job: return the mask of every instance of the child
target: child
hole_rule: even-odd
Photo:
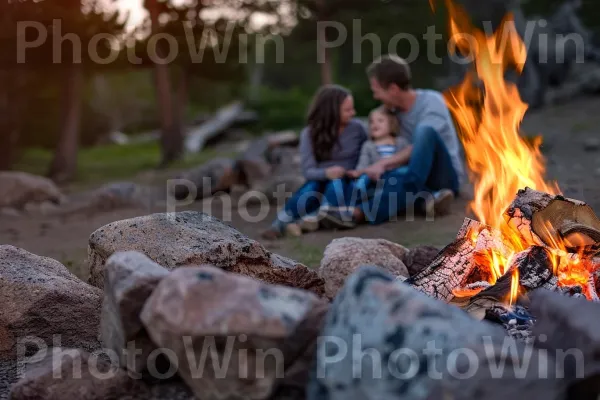
[[[399,130],[399,123],[396,117],[382,106],[370,112],[369,119],[369,140],[363,144],[356,169],[348,172],[347,176],[358,179],[354,185],[359,194],[366,195],[369,187],[372,181],[365,173],[365,169],[382,159],[392,156],[410,144],[405,138],[398,136]]]

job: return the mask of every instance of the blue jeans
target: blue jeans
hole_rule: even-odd
[[[350,205],[353,186],[351,179],[346,178],[326,181],[308,181],[286,201],[284,208],[278,214],[277,219],[284,223],[291,223],[297,221],[303,217],[317,212],[321,206],[340,207],[344,207]]]
[[[354,184],[354,188],[355,192],[353,195],[354,196],[352,200],[354,205],[364,202],[368,201],[368,199],[374,195],[377,187],[377,181],[373,180],[368,175],[364,174],[358,178]],[[402,166],[392,171],[396,174],[393,175],[400,175],[405,174],[408,170],[408,166]]]
[[[418,125],[413,134],[413,148],[407,168],[401,172],[397,170],[388,171],[383,175],[373,196],[366,201],[360,202],[359,207],[364,214],[367,221],[373,224],[378,224],[388,221],[393,217],[406,210],[411,196],[414,201],[423,200],[419,194],[430,193],[443,189],[450,189],[457,195],[459,191],[459,180],[448,151],[443,141],[435,129],[426,125]]]

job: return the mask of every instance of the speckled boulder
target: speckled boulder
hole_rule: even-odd
[[[325,281],[325,290],[327,297],[333,298],[344,284],[345,280],[358,268],[365,265],[375,265],[397,276],[408,277],[408,271],[403,261],[409,250],[402,246],[383,239],[365,239],[349,237],[334,240],[326,247],[319,271],[319,276]]]
[[[231,272],[243,274],[269,283],[278,284],[309,290],[319,295],[324,294],[323,283],[316,273],[305,266],[294,261],[271,253],[256,241],[251,239],[217,219],[204,213],[187,211],[178,213],[163,213],[114,222],[99,229],[92,234],[89,241],[88,257],[90,265],[90,283],[100,288],[104,286],[104,269],[107,258],[116,252],[133,250],[144,254],[155,262],[170,270],[183,266],[209,264]]]
[[[98,333],[102,294],[100,290],[85,283],[69,272],[66,267],[55,260],[38,256],[21,249],[7,245],[0,245],[0,399],[7,390],[7,386],[17,378],[16,364],[19,354],[19,340],[32,337],[30,349],[35,354],[39,347],[52,346],[58,340],[59,345],[82,348],[90,351],[99,348]]]
[[[177,269],[161,281],[144,306],[141,317],[150,337],[159,348],[171,350],[167,354],[172,363],[178,363],[179,373],[200,400],[206,400],[231,398],[266,399],[271,397],[286,380],[286,373],[298,376],[297,361],[305,357],[307,348],[311,348],[319,333],[320,324],[314,320],[314,312],[325,302],[310,292],[282,286],[270,285],[242,275],[227,273],[215,267],[204,266]],[[308,378],[309,365],[305,364],[305,379]],[[304,387],[306,382],[298,386]]]
[[[23,377],[13,387],[11,391],[11,400],[64,400],[68,399],[87,400],[105,400],[109,399],[132,400],[194,400],[195,398],[184,383],[173,381],[158,385],[150,385],[143,381],[134,379],[128,375],[127,371],[120,369],[98,352],[91,354],[78,349],[71,349],[51,348],[46,356],[26,370]]]
[[[380,268],[367,266],[359,269],[348,280],[337,296],[327,315],[317,352],[317,358],[308,388],[307,400],[364,400],[495,399],[563,399],[565,382],[554,377],[562,372],[551,355],[530,348],[508,336],[500,325],[475,320],[459,308],[426,296]]]

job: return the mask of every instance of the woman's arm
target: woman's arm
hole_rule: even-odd
[[[299,151],[301,156],[301,166],[303,174],[306,180],[310,181],[317,180],[327,180],[326,169],[324,168],[319,168],[314,155],[310,136],[308,128],[305,128],[301,134]]]

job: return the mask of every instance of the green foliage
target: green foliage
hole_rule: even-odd
[[[278,90],[266,88],[262,88],[259,103],[250,105],[258,112],[260,119],[260,127],[266,130],[282,130],[301,127],[305,124],[306,114],[311,101],[313,94],[304,89],[297,87],[289,90]]]

